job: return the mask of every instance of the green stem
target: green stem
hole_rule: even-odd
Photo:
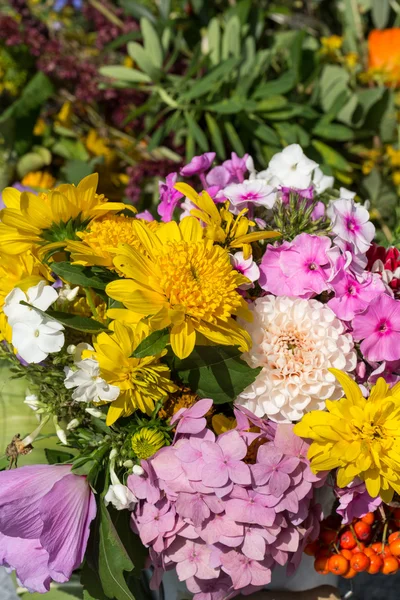
[[[122,29],[123,29],[124,25],[122,21],[109,9],[103,4],[101,3],[97,0],[89,0],[89,4],[90,4],[111,22]]]
[[[91,288],[84,288],[87,300],[90,308],[94,317],[98,320],[99,317],[94,301]]]

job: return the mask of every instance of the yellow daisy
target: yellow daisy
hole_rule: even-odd
[[[326,401],[327,411],[313,411],[305,415],[295,427],[294,432],[301,437],[313,440],[308,453],[313,472],[326,471],[337,468],[337,483],[339,487],[345,487],[357,477],[364,481],[368,492],[373,497],[380,495],[384,502],[390,502],[395,491],[400,494],[400,383],[390,388],[383,378],[379,378],[368,399],[364,398],[358,385],[346,373],[330,368],[344,389],[345,397],[336,401]]]
[[[132,436],[131,444],[134,452],[139,459],[147,459],[154,455],[157,451],[165,445],[165,438],[162,432],[156,430],[156,429],[148,427],[143,427]]]
[[[195,217],[186,217],[178,224],[174,222],[165,223],[154,232],[139,221],[134,221],[134,228],[148,256],[128,246],[120,246],[120,254],[114,258],[114,266],[128,278],[109,283],[105,291],[110,297],[122,302],[132,313],[140,318],[150,316],[148,323],[152,330],[157,330],[170,327],[170,340],[173,351],[179,358],[186,358],[192,351],[196,342],[196,334],[200,333],[215,344],[238,345],[243,352],[250,348],[251,340],[249,334],[239,326],[232,316],[240,316],[250,321],[251,315],[246,303],[236,289],[248,280],[232,268],[227,250],[203,237],[203,228]]]
[[[92,174],[82,180],[77,187],[70,184],[64,184],[48,192],[37,195],[27,192],[20,192],[13,188],[6,188],[3,192],[3,199],[6,206],[0,213],[0,252],[16,255],[31,250],[40,255],[63,248],[68,240],[77,239],[77,232],[85,230],[92,220],[103,216],[110,212],[120,211],[129,207],[122,203],[107,202],[103,195],[98,195],[96,191],[98,180],[98,174]]]
[[[132,353],[148,333],[145,327],[141,325],[134,329],[118,322],[113,322],[113,334],[103,332],[98,335],[94,344],[95,352],[84,351],[83,358],[91,356],[98,361],[100,369],[100,375],[107,383],[119,387],[120,393],[117,399],[110,404],[107,415],[106,425],[112,425],[118,418],[131,415],[134,411],[139,410],[150,415],[154,409],[155,402],[165,400],[169,394],[176,391],[177,387],[170,379],[170,372],[167,365],[160,362],[160,358],[167,352],[165,351],[155,356],[149,356],[142,358],[133,358]]]

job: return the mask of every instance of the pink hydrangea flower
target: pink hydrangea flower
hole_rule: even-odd
[[[241,460],[247,455],[247,447],[244,441],[235,430],[219,437],[218,442],[204,441],[202,445],[202,452],[205,465],[202,471],[202,481],[206,486],[218,488],[226,486],[229,482],[244,484],[250,484],[251,479],[250,468]]]
[[[257,456],[257,463],[252,466],[252,473],[257,486],[268,484],[270,493],[274,496],[281,496],[290,486],[290,479],[289,474],[293,472],[300,462],[299,458],[293,457],[287,457],[273,445],[266,444],[260,447]]]
[[[233,550],[221,556],[222,569],[229,574],[232,579],[233,587],[235,590],[244,588],[250,585],[257,586],[264,586],[271,582],[271,561],[268,557],[263,561],[258,561],[251,559],[237,551]]]
[[[176,429],[176,435],[185,433],[188,434],[193,434],[200,433],[206,426],[206,420],[204,416],[210,409],[213,403],[212,399],[203,399],[195,403],[191,408],[185,409],[186,408],[181,409],[174,414],[169,423],[172,425],[178,422]]]
[[[360,348],[362,353],[368,361],[394,361],[400,359],[400,302],[385,294],[381,294],[372,301],[364,312],[355,316],[353,322],[353,336],[356,341],[362,341]]]
[[[210,563],[212,549],[205,544],[189,540],[177,540],[168,551],[168,557],[176,562],[176,569],[179,580],[184,581],[189,578],[195,576],[203,580],[214,579],[218,577],[220,571],[218,567],[212,567]]]
[[[328,215],[331,219],[332,223],[332,231],[340,238],[345,241],[352,243],[357,251],[361,253],[366,253],[370,246],[375,234],[375,227],[369,220],[369,214],[366,208],[358,204],[352,199],[340,199],[333,202],[328,211]]]
[[[268,246],[261,263],[260,268],[261,273],[259,283],[263,289],[277,296],[292,296],[308,299],[330,288],[328,282],[331,268],[327,253],[331,244],[330,238],[302,233],[291,242],[285,242],[280,246],[276,247]]]
[[[80,566],[86,550],[90,524],[96,514],[96,502],[85,477],[72,474],[70,465],[33,465],[0,472],[0,565],[15,569],[18,578],[29,590],[43,593],[49,590],[52,580],[63,583],[69,580],[73,571]]]

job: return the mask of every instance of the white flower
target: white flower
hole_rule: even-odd
[[[26,294],[19,288],[14,288],[6,297],[3,310],[8,319],[8,323],[12,326],[17,322],[22,322],[26,324],[30,322],[38,323],[44,318],[32,308],[19,303],[23,301],[45,312],[58,298],[57,291],[42,281],[34,287],[29,288]]]
[[[242,323],[250,333],[253,344],[251,350],[242,356],[251,367],[263,367],[261,371],[254,382],[241,393],[236,401],[260,417],[266,416],[277,422],[288,422],[300,420],[306,411],[325,409],[325,399],[338,399],[342,393],[340,386],[328,369],[333,367],[347,372],[354,370],[356,366],[356,355],[351,335],[345,333],[345,327],[331,309],[316,300],[308,300],[286,297],[265,296],[256,300],[250,307],[254,315],[254,321],[249,324]]]
[[[64,335],[62,332],[64,328],[60,323],[51,319],[41,318],[43,319],[36,323],[29,322],[25,323],[17,322],[12,326],[12,343],[15,348],[22,359],[29,363],[39,363],[45,360],[49,353],[55,353],[60,351],[64,344]]]
[[[312,182],[315,190],[318,195],[323,193],[327,189],[333,187],[334,183],[334,177],[325,175],[319,167],[316,167],[314,171],[313,176]]]
[[[79,291],[79,286],[75,286],[77,287],[71,289],[70,285],[68,284],[64,284],[62,288],[60,288],[58,296],[58,301],[62,304],[68,302],[72,302],[76,297]]]
[[[108,490],[104,498],[106,506],[111,503],[117,510],[133,510],[138,501],[138,500],[128,487],[120,483],[116,483],[109,486]]]
[[[305,156],[300,145],[296,144],[291,144],[281,152],[274,155],[271,160],[268,167],[268,171],[279,180],[283,186],[299,189],[305,189],[310,186],[312,178],[312,173],[318,164]]]
[[[36,394],[33,394],[27,393],[25,397],[24,403],[28,405],[32,410],[37,411],[40,405],[40,402]]]
[[[66,376],[64,384],[67,389],[71,389],[76,388],[71,397],[76,401],[90,403],[88,402],[112,401],[116,400],[120,392],[120,388],[109,384],[100,376],[100,370],[98,362],[94,359],[88,358],[79,361],[75,364],[78,369],[74,370],[68,367],[64,369]]]
[[[247,284],[243,284],[238,287],[241,289],[248,289],[254,287],[253,282],[257,281],[260,276],[260,272],[259,268],[251,255],[248,259],[244,259],[243,252],[237,252],[233,255],[230,255],[230,260],[233,267],[235,269],[249,279],[251,283]]]
[[[348,188],[341,187],[339,191],[340,197],[340,198],[344,199],[348,199],[351,200],[355,198],[356,194],[356,192],[351,192],[353,191],[346,189]]]
[[[254,205],[259,206],[263,206],[271,209],[274,205],[276,201],[276,192],[274,188],[261,179],[254,179],[252,180],[246,180],[238,184],[231,184],[224,188],[220,193],[228,199],[234,207],[239,210],[248,206]]]

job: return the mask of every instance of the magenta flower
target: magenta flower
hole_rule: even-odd
[[[245,259],[242,251],[236,253],[230,257],[231,263],[234,269],[235,269],[249,279],[251,283],[239,285],[239,289],[248,289],[254,287],[253,282],[257,281],[260,275],[260,270],[256,263],[251,256],[249,258]]]
[[[187,409],[183,408],[178,411],[173,416],[170,421],[171,425],[178,422],[175,435],[180,434],[196,434],[201,432],[206,426],[206,420],[204,416],[210,409],[213,403],[212,399],[203,399],[195,403],[191,408]]]
[[[353,336],[356,341],[362,341],[360,348],[362,353],[368,361],[383,361],[381,360],[393,361],[400,359],[400,302],[385,294],[381,294],[370,303],[365,311],[361,314],[355,315],[353,323]]]
[[[291,479],[289,476],[296,468],[300,462],[299,458],[285,456],[272,444],[264,444],[259,449],[257,455],[257,463],[252,466],[252,471],[255,482],[257,486],[268,484],[269,493],[277,497],[281,496],[290,487]]]
[[[358,204],[352,199],[341,199],[334,201],[328,210],[328,216],[330,216],[332,223],[332,230],[338,237],[347,242],[351,242],[359,253],[366,253],[370,246],[375,234],[375,227],[369,220],[369,213],[364,207]]]
[[[328,305],[341,320],[349,321],[353,319],[355,315],[365,310],[370,302],[385,291],[385,287],[380,278],[369,274],[365,276],[362,282],[348,272],[341,268],[330,282],[336,296],[328,302]]]
[[[206,177],[206,181],[208,186],[212,187],[214,195],[219,191],[227,186],[231,181],[231,175],[229,171],[223,166],[217,166],[210,170]],[[211,197],[214,196],[210,193]]]
[[[150,211],[146,209],[142,212],[136,214],[136,217],[137,219],[141,219],[149,222],[154,221],[154,218]]]
[[[234,550],[233,550],[221,556],[222,567],[225,572],[229,574],[232,579],[234,589],[240,589],[250,585],[257,586],[264,586],[271,582],[271,571],[270,567],[272,563],[268,558],[261,562],[251,559],[244,555]]]
[[[209,152],[198,156],[194,156],[191,161],[180,170],[180,174],[184,177],[190,177],[197,174],[202,174],[209,169],[216,156],[216,152]]]
[[[160,180],[159,184],[160,202],[157,208],[157,211],[163,222],[168,222],[172,220],[173,213],[181,198],[183,198],[183,194],[174,188],[177,181],[177,173],[172,173],[167,175],[165,183]]]
[[[250,468],[241,460],[247,455],[247,448],[246,444],[237,431],[231,431],[219,437],[217,442],[206,441],[202,443],[203,460],[206,463],[202,471],[202,481],[204,485],[211,487],[220,488],[225,486],[230,481],[234,483],[245,484],[250,484],[251,480]]]
[[[369,512],[373,512],[382,504],[382,500],[380,497],[372,498],[367,492],[365,484],[357,478],[344,488],[335,487],[335,492],[339,499],[339,506],[336,512],[342,516],[342,523],[345,524],[351,523],[356,518],[360,518],[364,516]]]
[[[268,246],[261,263],[260,268],[261,273],[259,281],[261,287],[266,291],[278,296],[286,295],[308,299],[317,294],[329,289],[328,279],[330,274],[330,263],[327,255],[331,242],[329,238],[302,233],[289,243],[285,242],[279,247]]]
[[[223,167],[228,170],[231,176],[232,182],[242,183],[244,179],[244,175],[248,169],[246,165],[246,162],[250,155],[246,154],[240,158],[235,152],[231,152],[231,159],[227,160],[223,162]]]
[[[205,523],[203,523],[200,533],[200,537],[208,544],[214,544],[228,540],[228,538],[238,538],[237,542],[233,540],[228,545],[239,545],[243,540],[244,530],[244,526],[229,518],[226,514],[221,512],[220,514],[216,514]]]
[[[176,568],[177,574],[180,581],[184,581],[189,578],[195,576],[201,579],[208,579],[212,580],[218,577],[220,569],[211,565],[211,548],[205,544],[188,540],[184,540],[178,539],[171,547],[168,551],[168,557],[177,563]]]
[[[1,541],[0,564],[15,569],[18,579],[32,591],[44,592],[49,590],[51,580],[62,583],[68,581],[73,571],[80,566],[85,552],[89,534],[89,527],[96,514],[96,502],[85,477],[72,474],[70,465],[34,465],[0,472],[0,537]]]

